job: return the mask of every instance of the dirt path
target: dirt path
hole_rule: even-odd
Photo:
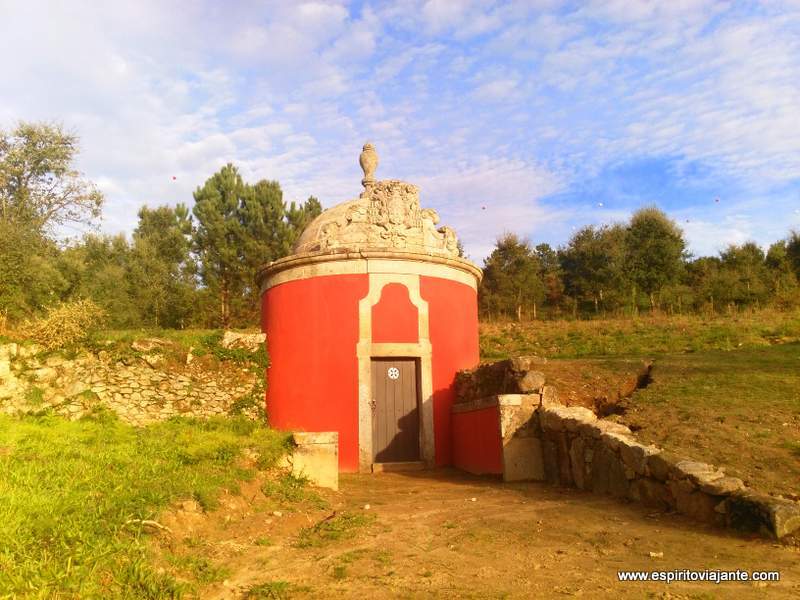
[[[344,475],[339,493],[323,492],[326,508],[304,501],[301,509],[273,514],[275,503],[254,492],[254,483],[239,496],[224,497],[220,510],[208,516],[181,514],[170,521],[177,535],[170,550],[177,556],[201,552],[223,571],[226,581],[206,585],[199,594],[204,598],[344,597],[365,599],[391,597],[494,598],[516,597],[721,598],[800,598],[800,548],[732,536],[718,530],[705,529],[678,516],[650,514],[645,509],[576,491],[537,484],[504,484],[447,470],[416,474]],[[730,583],[618,583],[617,570],[723,569],[780,570],[782,581],[776,584]]]

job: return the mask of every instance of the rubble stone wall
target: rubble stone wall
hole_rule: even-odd
[[[167,367],[157,353],[141,355],[124,363],[114,360],[103,351],[96,354],[85,352],[70,358],[58,355],[43,356],[40,347],[12,344],[0,345],[0,413],[11,414],[40,412],[47,409],[71,419],[76,419],[101,406],[111,410],[129,424],[142,425],[176,416],[207,418],[212,416],[228,414],[260,389],[260,378],[246,368],[232,363],[226,364],[224,369],[209,371],[195,364]],[[251,403],[240,412],[254,419],[260,415],[260,403]]]

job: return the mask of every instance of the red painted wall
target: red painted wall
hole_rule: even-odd
[[[494,406],[468,412],[456,413],[452,415],[453,464],[457,467],[471,473],[480,475],[487,474],[503,474],[502,447],[498,408]]]
[[[358,364],[356,352],[359,330],[358,303],[368,292],[368,274],[322,276],[280,284],[266,291],[262,298],[262,328],[266,333],[270,364],[267,389],[267,408],[270,424],[279,430],[339,431],[339,464],[342,471],[358,471]],[[450,411],[454,398],[453,383],[456,371],[476,366],[479,358],[477,306],[477,293],[469,286],[453,281],[431,277],[420,277],[421,297],[428,302],[432,363],[434,430],[437,466],[453,464],[451,421]],[[384,286],[381,302],[373,309],[373,342],[417,342],[417,309],[410,304],[407,289],[401,283]]]
[[[437,466],[453,464],[452,452],[451,409],[455,396],[453,386],[456,371],[474,367],[479,361],[477,294],[470,286],[450,280],[421,276],[420,281],[420,294],[429,303],[429,328],[432,347],[432,370],[434,413],[434,430]]]
[[[358,365],[356,353],[359,332],[358,301],[368,293],[368,275],[323,276],[284,283],[267,290],[262,298],[262,328],[266,333],[270,364],[267,379],[267,411],[270,423],[279,430],[339,431],[339,462],[341,471],[358,471]]]
[[[398,283],[390,283],[383,287],[379,302],[372,307],[372,342],[377,343],[418,343],[419,338],[418,319],[418,308],[411,303],[408,290],[405,285]]]

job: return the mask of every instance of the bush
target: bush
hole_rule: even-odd
[[[90,300],[81,300],[73,302],[64,303],[49,309],[45,317],[31,322],[26,322],[22,327],[22,331],[26,336],[40,344],[48,350],[56,349],[79,344],[85,341],[102,326],[106,316],[105,311]]]

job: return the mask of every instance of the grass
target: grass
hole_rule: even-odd
[[[800,342],[765,347],[743,348],[734,352],[714,351],[662,356],[656,361],[650,386],[637,392],[626,404],[625,422],[634,425],[638,437],[684,455],[725,467],[727,472],[743,479],[759,490],[800,498]]]
[[[763,347],[773,344],[800,340],[800,312],[765,311],[760,312],[710,318],[693,316],[651,317],[646,318],[576,321],[485,322],[480,325],[481,338],[480,343],[482,360],[493,360],[530,354],[556,358],[572,358],[614,356],[630,357]]]
[[[317,493],[307,487],[307,480],[304,478],[299,478],[287,472],[276,479],[270,479],[264,482],[261,487],[262,492],[267,496],[277,501],[280,505],[289,507],[300,502],[305,502],[319,509],[325,509],[327,505],[322,497]]]
[[[164,598],[181,596],[182,587],[167,574],[155,572],[148,564],[147,534],[135,520],[158,519],[159,512],[178,499],[195,497],[207,508],[213,507],[220,489],[235,489],[236,481],[254,476],[252,470],[239,465],[238,457],[244,448],[254,448],[259,454],[262,467],[274,462],[287,449],[287,437],[245,419],[214,419],[207,421],[178,419],[138,429],[123,424],[104,411],[97,411],[92,417],[73,422],[49,415],[19,418],[0,416],[0,540],[0,597],[104,597]],[[187,566],[198,582],[222,574],[216,567],[197,562]]]
[[[325,545],[329,542],[353,538],[359,529],[367,526],[374,522],[374,517],[370,515],[342,513],[322,521],[316,525],[302,529],[299,534],[296,544],[298,548],[320,547]]]
[[[242,597],[246,600],[281,600],[289,598],[293,592],[308,591],[304,588],[299,588],[285,581],[272,581],[259,584],[250,588]]]

